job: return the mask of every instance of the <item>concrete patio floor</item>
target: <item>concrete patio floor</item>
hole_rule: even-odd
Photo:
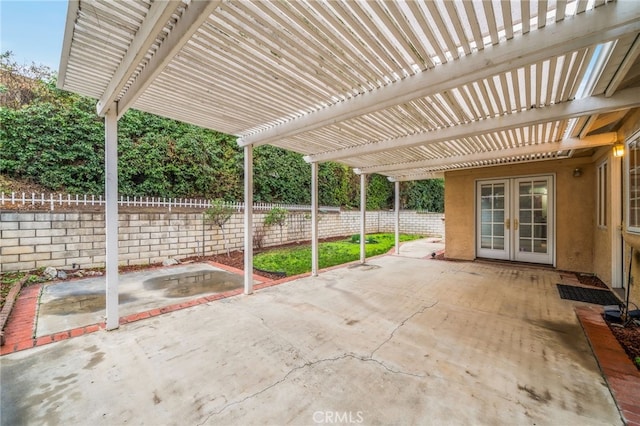
[[[2,424],[240,424],[441,424],[614,425],[623,423],[574,312],[575,303],[560,299],[555,284],[561,279],[557,271],[510,266],[420,259],[431,254],[422,241],[404,244],[408,256],[383,256],[370,260],[365,266],[339,268],[261,290],[250,296],[231,297],[121,326],[116,332],[101,331],[0,357]]]
[[[121,274],[119,281],[119,315],[126,316],[156,308],[187,301],[206,293],[220,292],[241,288],[243,284],[243,277],[205,263],[194,263]],[[35,336],[40,337],[75,328],[103,322],[105,317],[105,276],[94,277],[54,283],[43,286],[39,301],[38,317]]]

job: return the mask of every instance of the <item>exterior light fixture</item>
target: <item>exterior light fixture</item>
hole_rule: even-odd
[[[616,157],[623,157],[625,152],[625,149],[624,144],[623,144],[618,143],[613,145],[613,156]]]
[[[582,174],[582,169],[580,168],[575,168],[573,171],[573,176],[576,177],[580,177]]]

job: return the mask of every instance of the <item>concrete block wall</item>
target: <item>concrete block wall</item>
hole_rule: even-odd
[[[60,268],[72,268],[75,263],[83,268],[103,267],[105,260],[105,215],[100,212],[6,212],[0,212],[0,272],[32,270],[49,266]],[[182,258],[193,256],[218,254],[226,252],[223,235],[219,227],[204,221],[201,212],[174,212],[137,213],[131,212],[119,214],[119,259],[121,265],[140,265],[159,262],[169,257]],[[281,230],[278,226],[264,227],[265,213],[254,213],[254,234],[263,229],[262,248],[289,242],[309,240],[311,233],[310,214],[302,212],[291,212]],[[319,237],[324,238],[357,234],[360,230],[360,211],[344,211],[339,213],[333,212],[319,214]],[[423,214],[411,211],[402,211],[400,218],[400,232],[434,236],[444,236],[444,214]],[[225,226],[225,234],[229,250],[244,249],[244,223],[242,213],[233,214]],[[366,213],[367,233],[394,232],[394,211],[375,211]]]
[[[400,230],[402,233],[444,237],[444,213],[429,213],[405,210],[400,212]],[[360,211],[343,211],[338,214],[334,214],[330,213],[321,215],[319,225],[321,238],[325,237],[347,235],[355,234],[360,232]],[[366,233],[395,232],[395,211],[372,211],[365,214]]]

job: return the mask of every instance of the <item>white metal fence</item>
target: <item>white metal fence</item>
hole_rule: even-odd
[[[5,192],[0,192],[0,208],[6,206],[36,207],[46,208],[51,211],[61,207],[100,206],[105,205],[106,201],[103,196],[87,195],[54,194],[18,193],[5,194]],[[182,208],[205,209],[211,207],[211,200],[203,199],[146,197],[139,197],[119,196],[118,205],[122,207],[138,207],[167,208],[170,212],[172,208]],[[267,211],[277,207],[292,211],[311,211],[311,205],[259,203],[254,203],[253,208],[257,210]],[[244,210],[244,202],[225,202],[224,205],[238,211]],[[339,212],[341,207],[325,206],[320,206],[318,210],[329,212]]]

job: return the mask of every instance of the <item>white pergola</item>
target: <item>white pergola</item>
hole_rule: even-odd
[[[338,161],[361,173],[363,205],[361,231],[364,235],[365,175],[378,172],[396,183],[396,212],[399,208],[399,181],[441,177],[445,171],[570,157],[583,150],[616,143],[618,135],[610,129],[640,104],[640,2],[629,0],[538,0],[326,1],[72,0],[69,4],[58,87],[97,99],[97,113],[105,117],[107,178],[107,329],[117,328],[117,121],[130,107],[234,135],[245,152],[245,203],[252,206],[252,148],[266,143],[303,154],[312,167],[312,216],[313,274],[317,274],[317,167],[319,162]],[[252,213],[245,209],[245,293],[252,293]]]

